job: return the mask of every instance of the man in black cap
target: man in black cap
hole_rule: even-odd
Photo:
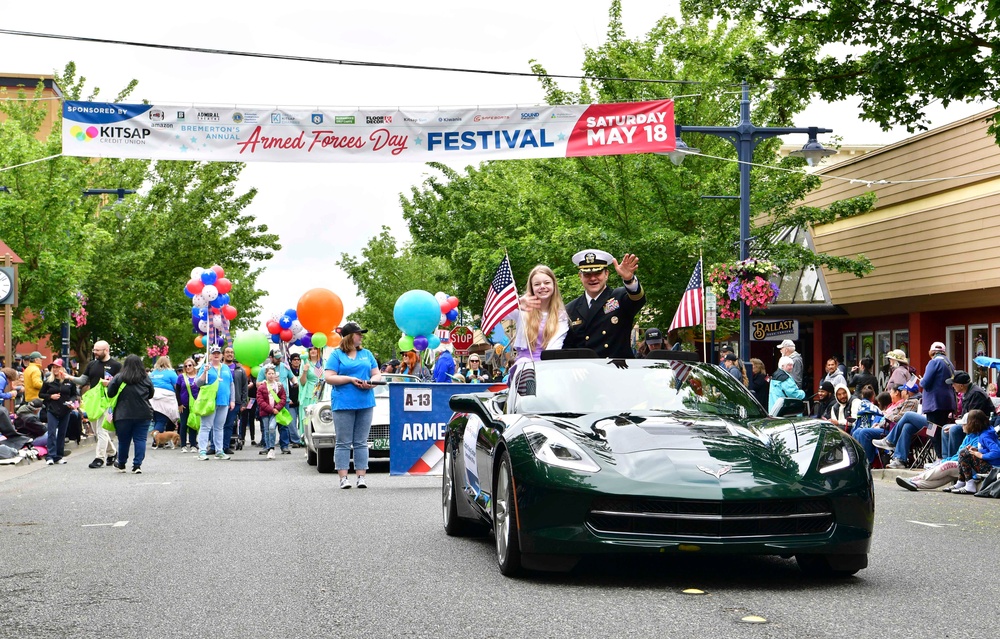
[[[635,357],[629,341],[635,317],[645,303],[645,294],[635,274],[638,266],[638,258],[632,254],[625,254],[620,263],[610,253],[594,249],[589,249],[574,254],[573,259],[578,268],[581,281],[585,290],[584,294],[568,303],[565,308],[569,319],[569,329],[562,348],[586,348],[594,350],[600,357],[627,359]],[[613,267],[626,285],[612,290],[607,285],[609,267]]]
[[[987,393],[979,386],[974,384],[969,373],[958,369],[952,377],[944,381],[953,387],[957,400],[957,407],[954,412],[957,421],[971,410],[976,409],[983,411],[987,416],[991,416],[995,410]],[[958,453],[959,447],[965,436],[961,424],[951,423],[944,426],[942,430],[942,459],[946,459]]]
[[[645,331],[643,341],[647,350],[647,357],[649,352],[664,349],[664,342],[661,331],[657,328],[650,328]]]
[[[813,409],[811,412],[811,416],[818,419],[825,419],[827,411],[830,405],[834,401],[833,396],[835,389],[833,384],[828,381],[822,381],[817,392],[814,396]]]

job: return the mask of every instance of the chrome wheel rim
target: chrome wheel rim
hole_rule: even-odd
[[[497,483],[494,505],[494,524],[498,559],[501,564],[506,561],[510,538],[510,520],[509,505],[510,489],[510,474],[505,460],[501,466]]]
[[[449,518],[451,503],[453,492],[453,481],[451,468],[452,464],[450,454],[446,453],[444,458],[442,500],[443,514],[443,518],[445,525],[449,524]]]

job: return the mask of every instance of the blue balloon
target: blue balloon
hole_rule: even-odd
[[[189,291],[185,285],[184,290],[185,297],[192,298],[194,297],[194,294]]]
[[[496,344],[498,343],[506,347],[509,343],[509,339],[506,335],[501,325],[497,324],[490,336],[490,342]]]
[[[441,313],[440,304],[432,293],[421,290],[411,290],[400,296],[395,303],[393,315],[397,327],[407,335],[421,336],[432,335],[439,324]]]
[[[210,306],[214,308],[221,308],[225,305],[225,301],[222,298],[222,296],[220,296],[210,302]]]
[[[427,348],[432,349],[436,349],[440,346],[441,342],[440,338],[436,335],[432,335],[427,338]]]
[[[446,316],[449,322],[454,322],[458,317],[458,312],[456,309],[452,309],[446,313]]]
[[[214,285],[217,279],[217,275],[214,271],[206,270],[201,274],[200,278],[202,282],[206,285]]]
[[[276,334],[272,334],[270,337],[272,342],[276,344],[280,343],[281,339],[280,340],[280,335]]]
[[[223,298],[222,306],[230,304],[230,296],[227,292],[227,294],[220,294],[219,298],[220,297]]]
[[[279,320],[279,325],[284,329],[290,329],[292,324],[294,320],[287,315],[283,315]]]
[[[297,319],[297,313],[295,309],[289,309],[283,314],[289,317],[294,321]]]

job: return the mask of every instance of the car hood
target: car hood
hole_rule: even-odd
[[[545,420],[549,426],[558,428],[578,442],[603,467],[633,480],[668,485],[718,485],[721,475],[727,475],[727,485],[741,484],[745,487],[768,484],[796,482],[809,471],[823,427],[815,422],[766,418],[747,422],[710,415],[690,414],[674,416],[654,415],[607,416],[591,415],[567,419],[550,418]]]

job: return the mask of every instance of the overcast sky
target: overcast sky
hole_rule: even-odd
[[[609,0],[538,2],[523,6],[493,3],[383,0],[374,4],[331,2],[241,4],[174,0],[170,2],[121,5],[58,0],[43,3],[0,0],[4,29],[187,46],[354,60],[526,72],[531,59],[538,59],[550,73],[579,74],[584,47],[597,47],[605,38]],[[91,87],[98,86],[104,99],[111,100],[133,77],[140,82],[130,101],[166,104],[285,106],[432,106],[537,104],[544,98],[537,79],[298,63],[0,35],[0,73],[50,74],[72,59]],[[353,285],[334,263],[344,251],[355,255],[383,224],[391,227],[398,238],[407,238],[398,195],[421,183],[431,170],[421,164],[313,164],[251,163],[242,171],[241,190],[257,187],[260,191],[249,210],[281,236],[282,249],[268,264],[257,284],[270,293],[263,301],[264,316],[294,307],[300,294],[313,287],[326,287],[341,295],[348,313],[362,304]],[[889,143],[906,137],[905,131],[884,132],[858,119],[853,104],[817,104],[796,119],[796,125],[830,127],[849,144]],[[674,11],[678,1],[622,0],[624,27],[631,38],[644,35],[666,11]],[[935,124],[943,124],[983,109],[966,107],[935,115]],[[576,81],[564,81],[563,86],[574,90]],[[568,258],[578,247],[567,247]]]

